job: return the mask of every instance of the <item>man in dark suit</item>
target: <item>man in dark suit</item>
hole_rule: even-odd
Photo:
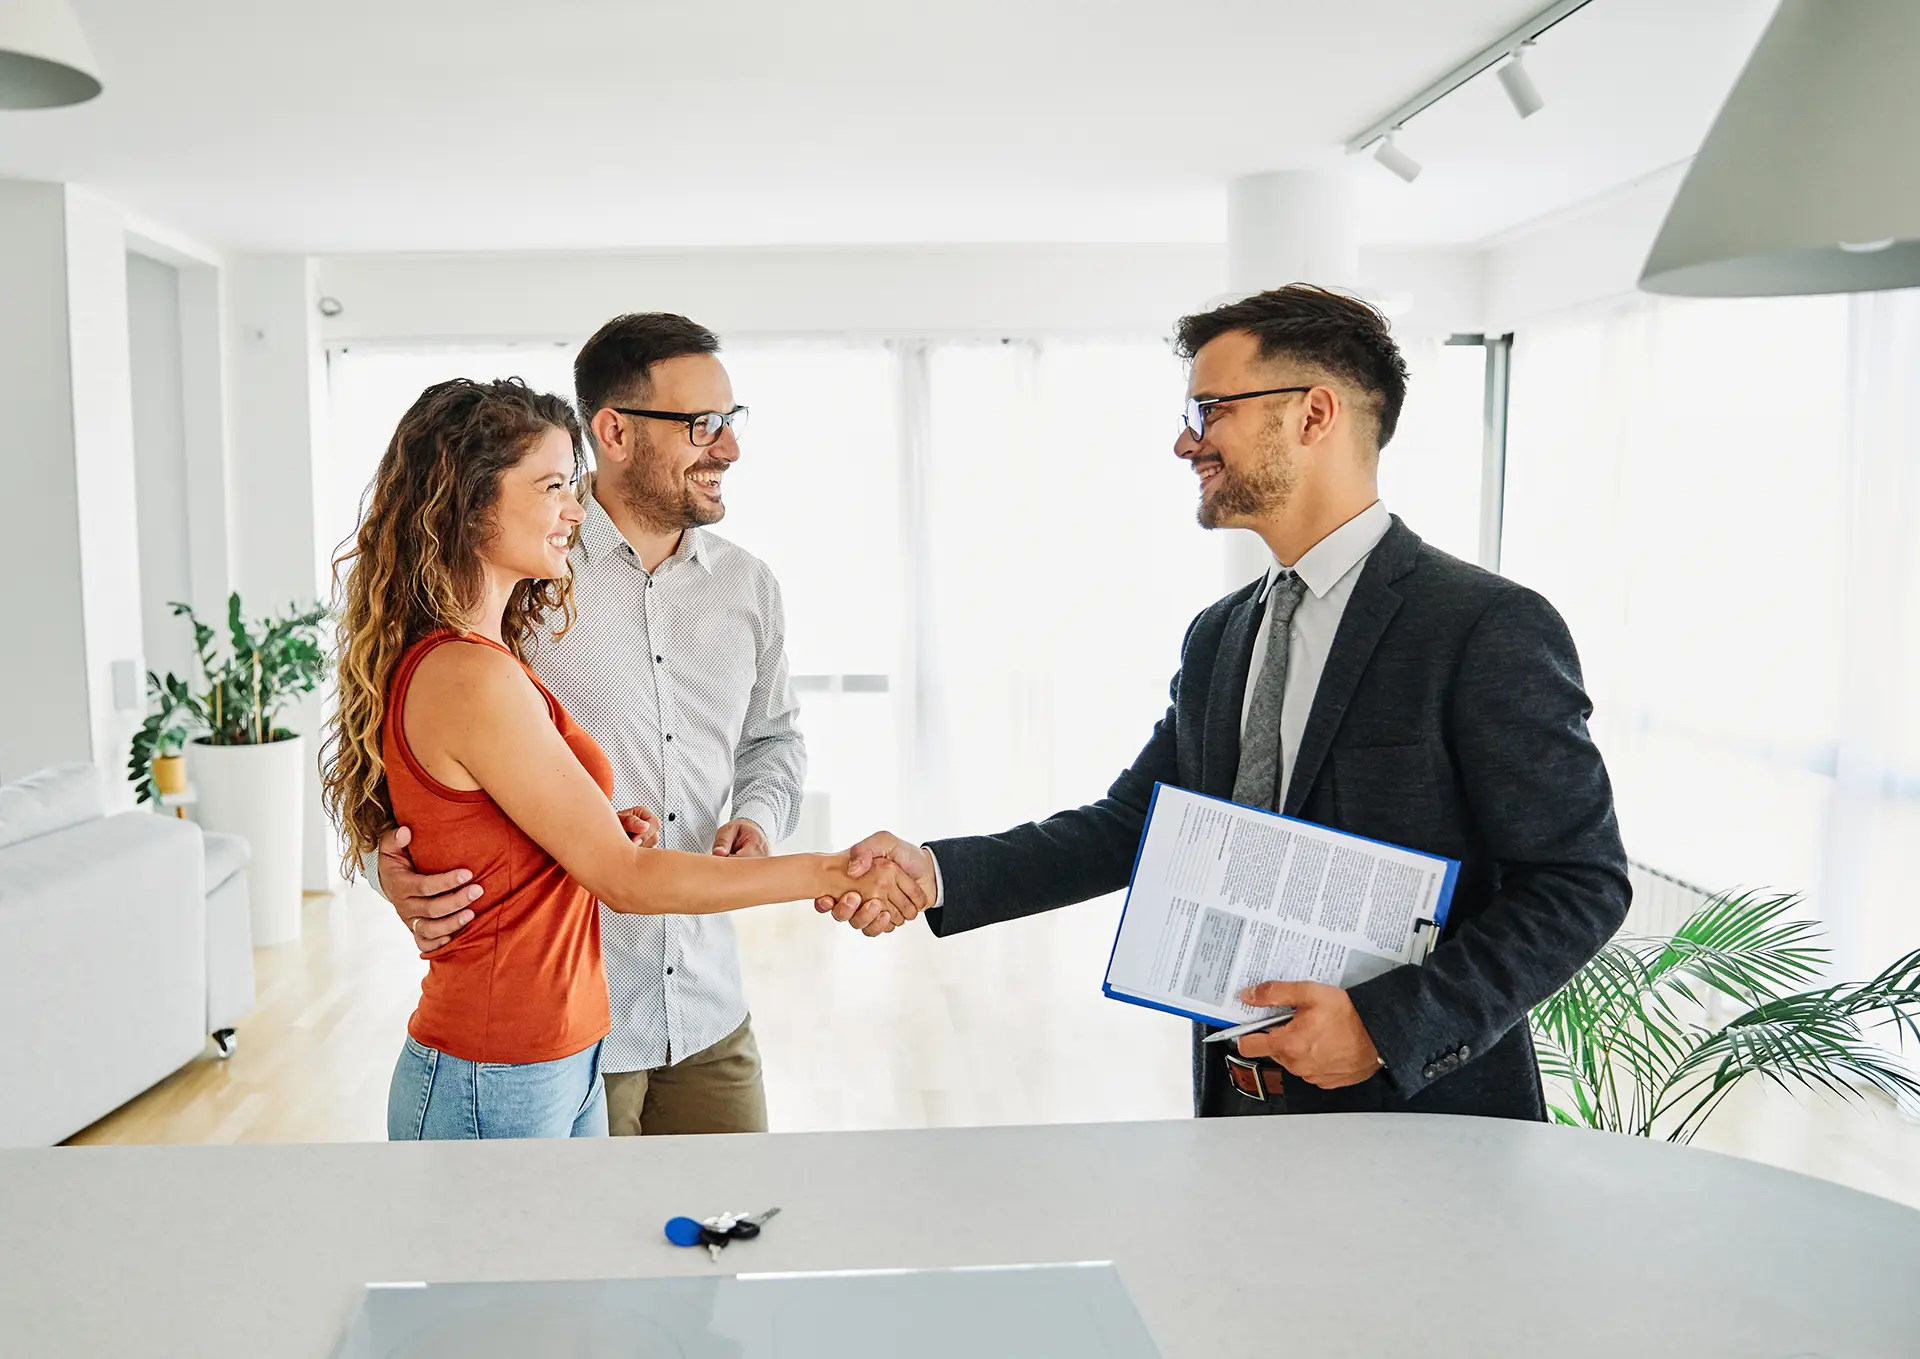
[[[1245,993],[1250,1005],[1295,1007],[1289,1024],[1239,1039],[1237,1059],[1194,1039],[1194,1099],[1199,1115],[1398,1110],[1542,1119],[1546,1111],[1526,1014],[1587,962],[1622,923],[1630,895],[1608,776],[1585,723],[1590,711],[1571,637],[1553,608],[1534,592],[1429,547],[1379,502],[1376,472],[1405,396],[1406,368],[1381,316],[1357,299],[1295,284],[1181,320],[1178,339],[1192,361],[1187,417],[1174,451],[1198,473],[1202,525],[1253,529],[1273,552],[1272,569],[1210,607],[1188,627],[1166,717],[1102,800],[1000,833],[917,845],[882,832],[861,844],[919,877],[939,904],[927,920],[941,936],[1097,897],[1127,884],[1156,781],[1266,807],[1327,826],[1461,860],[1462,870],[1442,939],[1423,967],[1402,966],[1350,987],[1270,981]],[[859,910],[853,897],[816,903],[846,918]]]

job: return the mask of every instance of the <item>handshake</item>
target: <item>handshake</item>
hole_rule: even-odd
[[[850,881],[838,896],[821,896],[815,900],[816,909],[872,938],[910,922],[937,902],[937,882],[932,855],[922,847],[883,831],[863,839],[842,857],[834,856],[834,868]]]

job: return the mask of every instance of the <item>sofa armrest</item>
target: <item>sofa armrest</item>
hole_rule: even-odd
[[[8,1036],[0,1051],[0,1146],[45,1144],[62,1140],[158,1081],[203,1050],[206,995],[204,857],[199,828],[190,822],[135,812],[84,823],[0,849],[0,1032]]]

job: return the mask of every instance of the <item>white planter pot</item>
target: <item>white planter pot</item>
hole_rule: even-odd
[[[266,946],[297,940],[301,932],[305,739],[299,737],[261,745],[214,746],[195,741],[188,750],[188,769],[198,795],[198,819],[206,830],[244,836],[252,850],[247,872],[254,946]]]

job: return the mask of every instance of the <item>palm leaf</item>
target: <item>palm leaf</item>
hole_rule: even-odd
[[[1660,1123],[1671,1140],[1689,1141],[1739,1082],[1753,1076],[1790,1091],[1824,1090],[1857,1100],[1864,1086],[1898,1097],[1920,1098],[1920,1078],[1867,1033],[1891,1025],[1902,1044],[1909,1035],[1920,1044],[1920,949],[1901,959],[1867,982],[1793,991],[1819,975],[1827,955],[1815,923],[1795,916],[1799,897],[1745,892],[1718,896],[1702,905],[1670,939],[1617,938],[1531,1016],[1543,1074],[1566,1085],[1573,1107],[1553,1106],[1555,1120],[1649,1137]],[[1707,1022],[1707,1004],[1717,991],[1748,1008],[1718,1030]]]
[[[1791,917],[1801,900],[1793,894],[1768,896],[1745,892],[1714,897],[1693,914],[1668,941],[1659,941],[1647,969],[1656,983],[1676,979],[1683,993],[1698,998],[1685,981],[1696,981],[1752,1006],[1818,977],[1829,951],[1811,942],[1820,933],[1814,921]]]
[[[1536,1010],[1536,1030],[1562,1057],[1579,1093],[1591,1095],[1591,1108],[1583,1097],[1580,1112],[1590,1126],[1626,1131],[1645,1121],[1645,1092],[1657,1087],[1687,1050],[1677,1022],[1658,1001],[1640,955],[1630,946],[1609,944],[1566,987]]]
[[[1870,1020],[1868,1027],[1893,1027],[1897,1041],[1903,1045],[1909,1035],[1920,1044],[1920,950],[1916,950],[1886,967],[1876,978],[1853,988],[1833,988],[1845,994],[1839,998],[1847,1014],[1858,1020]]]
[[[1920,1098],[1920,1079],[1864,1033],[1860,1019],[1904,1007],[1910,1024],[1920,1012],[1920,991],[1909,990],[1857,1003],[1858,986],[1841,986],[1784,996],[1749,1010],[1706,1038],[1675,1072],[1655,1100],[1656,1117],[1686,1108],[1672,1134],[1673,1140],[1688,1141],[1735,1082],[1756,1075],[1784,1090],[1821,1090],[1851,1101],[1860,1098],[1859,1084],[1868,1085],[1893,1098]]]

